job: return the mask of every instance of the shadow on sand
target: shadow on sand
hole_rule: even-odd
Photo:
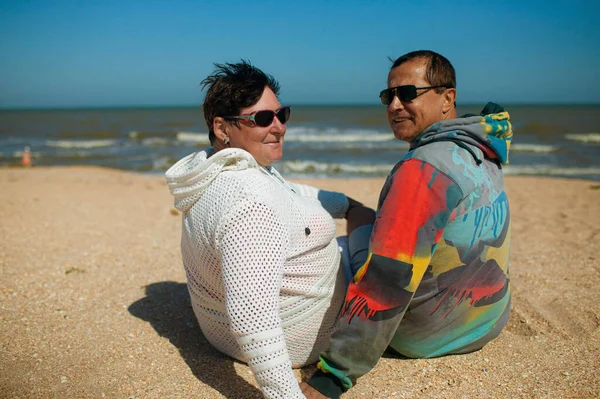
[[[177,349],[193,373],[199,380],[215,389],[227,398],[263,398],[261,392],[235,373],[234,360],[220,353],[211,346],[201,332],[191,305],[190,299],[186,284],[167,281],[151,284],[146,287],[146,296],[129,306],[128,310],[132,315],[150,323],[159,335],[167,338]]]

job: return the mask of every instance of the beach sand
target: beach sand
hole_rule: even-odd
[[[262,398],[247,366],[217,353],[203,337],[191,309],[179,249],[181,221],[163,178],[94,167],[42,168],[0,168],[0,370],[0,398]],[[372,372],[358,380],[357,385],[343,398],[600,398],[600,186],[599,182],[509,176],[506,182],[512,211],[513,233],[510,265],[513,295],[513,305],[509,324],[499,337],[480,351],[466,355],[424,360],[406,360],[387,353]],[[305,181],[321,188],[339,190],[375,208],[383,179]],[[296,371],[298,379],[315,371],[313,366]]]

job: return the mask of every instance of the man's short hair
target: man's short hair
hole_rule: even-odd
[[[435,52],[428,50],[418,50],[403,55],[396,59],[390,69],[391,70],[406,62],[418,59],[422,59],[426,62],[427,68],[425,78],[430,86],[443,86],[447,88],[456,88],[456,78],[455,69],[447,58]],[[436,92],[440,93],[445,90],[442,88],[437,88]]]
[[[209,131],[209,139],[212,144],[215,137],[212,124],[215,117],[235,116],[239,114],[242,108],[250,107],[259,101],[266,87],[269,87],[277,97],[280,89],[279,83],[270,75],[253,66],[248,61],[242,60],[238,63],[214,64],[215,68],[212,74],[205,78],[200,84],[204,90],[208,87],[203,104],[204,117]],[[239,123],[235,121],[231,123]]]

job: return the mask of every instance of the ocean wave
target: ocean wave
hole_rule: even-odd
[[[321,142],[319,143],[328,142],[388,142],[396,140],[394,136],[390,134],[350,134],[339,133],[335,134],[315,134],[291,135],[285,134],[285,141],[298,142]]]
[[[156,138],[172,139],[176,139],[177,132],[167,131],[156,131],[146,132],[134,130],[127,133],[127,137],[132,140],[140,140]]]
[[[296,174],[325,174],[329,175],[333,174],[346,175],[366,175],[383,176],[387,175],[394,166],[393,164],[355,164],[333,163],[324,163],[312,161],[287,161],[277,166],[282,172]]]
[[[285,138],[286,142],[303,142],[310,143],[314,142],[321,143],[383,142],[392,142],[397,141],[392,133],[383,133],[380,131],[368,129],[351,129],[333,128],[297,127],[288,127],[286,131]],[[181,131],[176,134],[177,140],[182,141],[209,143],[208,137],[208,133],[202,132],[187,132]]]
[[[324,176],[345,176],[363,177],[367,176],[374,177],[386,177],[395,165],[393,164],[356,164],[334,163],[327,163],[311,161],[301,161],[297,160],[283,162],[277,166],[281,172],[295,176],[313,176],[317,175]],[[564,167],[540,164],[527,166],[511,165],[504,167],[504,174],[508,176],[533,175],[534,176],[550,176],[577,177],[582,178],[591,177],[595,179],[600,177],[600,167],[586,167],[582,168],[574,167]]]
[[[366,150],[378,150],[401,151],[407,151],[409,148],[409,144],[398,140],[392,142],[367,142],[345,143],[340,144],[333,146],[329,146],[325,148],[322,146],[312,146],[315,148],[330,150],[337,150],[341,152],[348,150],[359,150],[359,152]]]
[[[121,134],[117,131],[87,131],[83,134],[86,137],[96,139],[107,139],[116,138]],[[58,132],[53,136],[61,140],[76,139],[82,137],[82,132],[75,130],[71,131],[66,131]]]
[[[564,136],[568,140],[581,142],[588,143],[600,143],[600,133],[586,133],[582,134],[568,134]]]
[[[556,151],[561,147],[553,145],[527,144],[512,144],[510,147],[510,151],[519,152],[547,153]]]
[[[24,154],[24,150],[19,150],[12,152],[11,157],[14,158],[21,158],[23,155]],[[42,153],[40,152],[35,151],[34,153],[33,151],[29,153],[32,158],[38,158],[40,157]]]
[[[170,144],[170,142],[167,138],[161,137],[150,137],[141,140],[142,145],[149,146],[165,146]]]
[[[384,131],[372,129],[355,128],[347,127],[346,128],[340,127],[324,127],[302,126],[289,126],[286,130],[286,135],[291,136],[317,135],[326,136],[331,135],[335,136],[344,135],[352,135],[369,136],[378,135],[383,133],[392,139],[394,138],[391,131]]]
[[[539,165],[523,166],[509,165],[504,168],[504,175],[529,175],[552,176],[600,176],[600,167],[595,167],[580,168],[574,167],[561,167],[549,165]]]
[[[185,132],[177,132],[176,137],[178,141],[198,143],[206,144],[210,143],[208,133],[194,132]]]
[[[58,148],[65,149],[91,149],[96,148],[107,147],[112,146],[118,143],[118,140],[113,140],[105,139],[103,140],[48,140],[44,143],[48,147]]]
[[[163,156],[152,160],[152,170],[164,172],[178,161],[179,160],[175,158],[170,156]]]
[[[329,142],[333,143],[354,142],[377,142],[396,141],[395,137],[390,133],[383,133],[370,130],[364,130],[356,129],[346,130],[334,128],[329,128],[321,129],[307,127],[295,128],[288,128],[285,135],[285,140],[289,142]],[[201,143],[209,143],[208,132],[189,132],[181,131],[176,133],[176,139],[179,141]],[[138,132],[132,132],[129,137],[137,137]]]

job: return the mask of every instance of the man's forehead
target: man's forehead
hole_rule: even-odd
[[[426,82],[425,76],[427,71],[427,65],[423,62],[418,60],[414,60],[402,64],[392,69],[388,74],[388,83],[392,86],[413,84],[414,85],[418,85]]]

